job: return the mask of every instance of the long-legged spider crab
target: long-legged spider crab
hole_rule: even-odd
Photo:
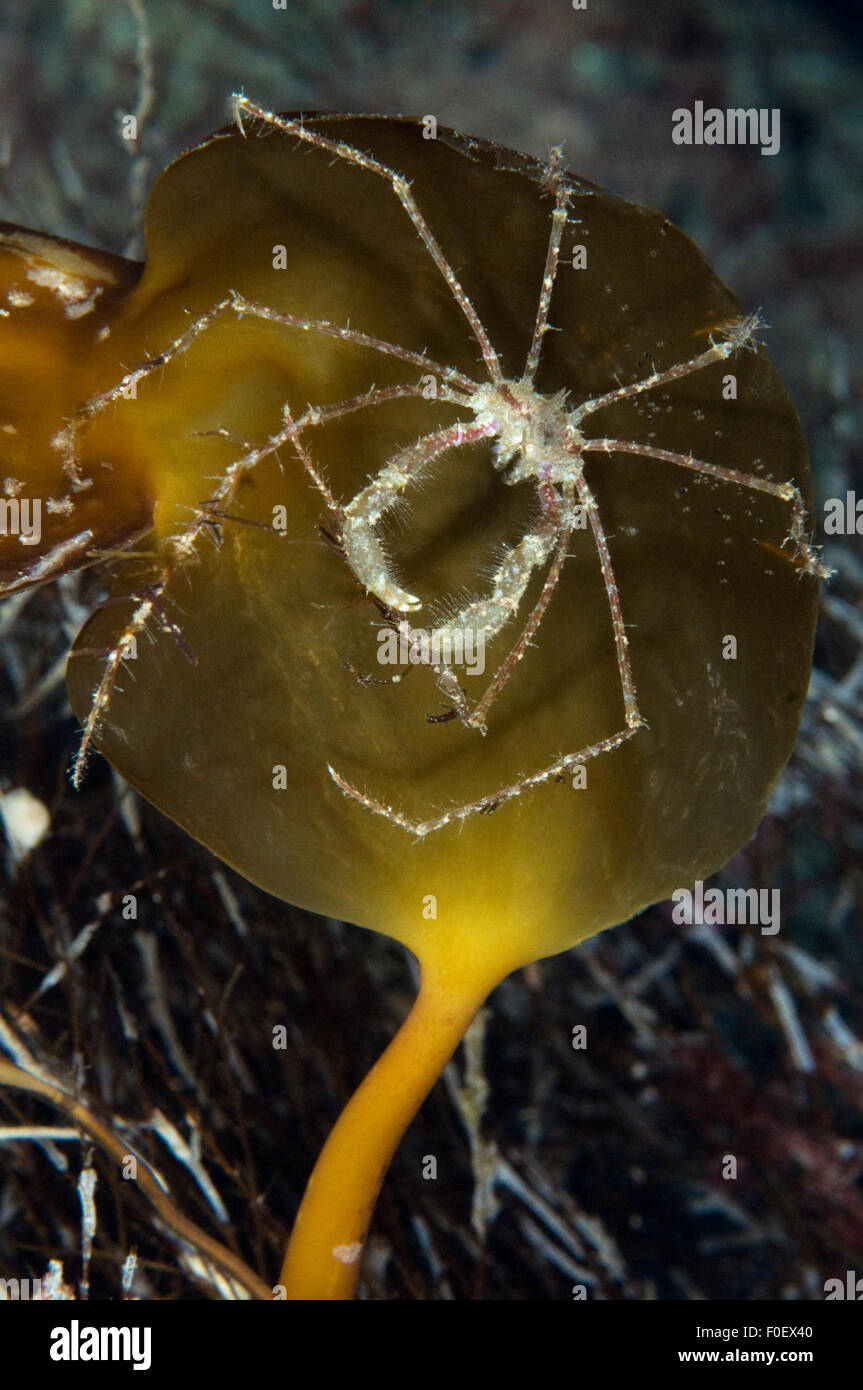
[[[474,340],[483,368],[476,378],[414,350],[350,326],[282,311],[233,290],[190,322],[167,346],[134,367],[110,388],[95,393],[55,437],[73,493],[81,486],[76,445],[82,429],[106,408],[136,393],[139,383],[171,366],[223,317],[255,319],[298,333],[334,338],[425,372],[422,383],[374,388],[338,402],[310,406],[295,418],[286,404],[281,429],[236,457],[186,527],[169,539],[162,572],[141,591],[139,603],[109,652],[93,698],[72,775],[76,785],[128,654],[137,655],[137,639],[154,621],[182,641],[181,625],[166,616],[165,590],[192,560],[202,538],[220,520],[232,520],[230,508],[244,477],[285,445],[291,445],[327,509],[326,535],[386,622],[396,627],[425,602],[402,586],[378,532],[383,521],[425,478],[434,462],[485,439],[492,445],[493,466],[505,484],[531,483],[536,491],[536,515],[520,539],[503,547],[486,592],[459,607],[439,630],[446,640],[467,629],[489,644],[516,621],[522,625],[481,696],[471,702],[451,666],[433,662],[436,681],[450,704],[446,714],[429,717],[436,723],[457,717],[467,728],[486,734],[489,713],[529,652],[557,588],[575,530],[589,528],[602,574],[622,696],[624,725],[606,736],[486,794],[424,818],[409,817],[357,788],[331,766],[329,773],[348,797],[420,837],[475,813],[483,813],[620,745],[644,726],[630,657],[626,622],[601,509],[585,475],[585,465],[598,455],[625,454],[781,500],[788,508],[786,544],[792,562],[805,574],[822,577],[825,572],[806,535],[806,509],[798,486],[711,462],[681,451],[588,430],[610,407],[659,393],[662,388],[757,346],[759,316],[743,316],[712,327],[704,350],[574,403],[571,390],[542,394],[536,384],[552,314],[566,228],[581,224],[570,214],[575,201],[593,192],[565,170],[560,149],[554,149],[541,177],[543,193],[551,202],[546,259],[538,291],[532,334],[521,375],[507,376],[487,328],[413,195],[409,181],[389,165],[341,139],[328,138],[323,125],[265,111],[242,95],[234,98],[236,122],[257,121],[257,133],[278,132],[387,183]],[[430,431],[394,453],[349,501],[338,500],[313,456],[315,430],[337,418],[400,398],[425,396],[429,379],[435,379],[435,398],[459,408],[459,421]],[[545,578],[537,599],[524,609],[530,581],[545,566]]]

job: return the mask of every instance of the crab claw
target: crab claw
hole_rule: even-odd
[[[388,563],[380,542],[373,532],[371,525],[364,518],[350,517],[345,527],[342,542],[348,564],[367,590],[388,607],[401,612],[416,611],[422,607],[422,600],[400,588],[389,570]]]

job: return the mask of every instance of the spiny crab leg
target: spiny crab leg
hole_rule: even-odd
[[[543,339],[550,327],[548,317],[551,299],[558,268],[563,231],[567,221],[567,208],[574,192],[563,173],[563,155],[561,147],[557,146],[550,150],[548,184],[555,192],[555,206],[551,216],[551,227],[540,296],[531,343],[524,370],[523,381],[533,383],[539,364]]]
[[[591,438],[582,445],[583,451],[599,451],[607,453],[622,453],[665,461],[706,476],[764,493],[792,504],[792,522],[789,535],[783,545],[792,540],[796,547],[796,556],[802,560],[802,572],[820,578],[829,578],[833,572],[821,562],[805,535],[806,510],[799,489],[790,482],[777,483],[745,473],[711,464],[693,457],[654,447],[610,438]]]
[[[426,355],[326,320],[307,319],[248,300],[232,290],[228,295],[194,320],[184,332],[171,342],[165,350],[143,361],[129,371],[113,386],[90,397],[52,440],[52,445],[62,453],[64,469],[71,481],[73,492],[89,485],[88,480],[81,478],[77,457],[77,438],[82,428],[98,413],[114,402],[134,397],[137,386],[155,371],[165,367],[190,348],[199,337],[229,311],[241,318],[246,315],[306,332],[320,333],[412,364],[441,379],[444,400],[449,384],[469,398],[477,388],[473,382],[453,368],[443,366]],[[423,394],[417,387],[414,394]]]
[[[672,382],[704,368],[718,361],[726,360],[736,351],[757,346],[755,335],[763,324],[760,316],[756,314],[726,323],[723,327],[726,336],[719,342],[711,341],[711,346],[701,353],[660,372],[654,372],[646,377],[585,401],[570,413],[570,421],[575,426],[579,425],[585,416],[604,407]]]
[[[526,791],[553,780],[560,780],[569,769],[614,750],[634,735],[638,729],[645,726],[645,720],[640,720],[638,724],[623,729],[609,737],[576,752],[563,756],[547,767],[480,799],[452,807],[436,816],[423,820],[414,820],[355,788],[329,764],[328,771],[333,781],[347,797],[354,800],[367,810],[382,817],[420,839],[451,824],[463,821],[473,814],[491,814],[503,804],[520,796]]]
[[[588,516],[600,562],[605,589],[611,615],[617,660],[625,711],[627,727],[635,729],[644,723],[637,706],[635,686],[631,671],[628,652],[629,644],[622,613],[618,589],[613,569],[606,536],[595,499],[583,476],[579,475],[577,484],[579,499]]]
[[[470,396],[476,389],[475,383],[456,369],[438,363],[427,355],[352,328],[340,326],[328,320],[308,320],[254,301],[251,301],[232,291],[228,304],[240,317],[248,315],[261,320],[299,329],[305,332],[317,332],[407,362],[441,378],[444,385],[451,384]]]
[[[493,382],[501,382],[503,376],[498,357],[477,312],[428,225],[410,191],[409,181],[392,169],[347,143],[332,140],[292,118],[274,115],[249,100],[241,94],[235,94],[233,100],[235,116],[240,130],[245,136],[241,116],[243,112],[314,146],[328,150],[340,158],[385,179],[390,185],[407,213],[424,246],[440,272],[457,304],[468,323],[481,351],[489,377]]]

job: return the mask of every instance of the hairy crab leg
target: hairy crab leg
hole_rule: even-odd
[[[545,768],[518,781],[476,800],[451,807],[437,815],[423,820],[414,820],[356,788],[329,764],[328,771],[332,779],[344,794],[357,802],[367,810],[382,817],[420,839],[451,824],[459,822],[474,814],[490,814],[507,802],[547,782],[560,778],[568,769],[612,751],[632,737],[647,722],[639,717],[639,722],[576,752],[564,755]]]
[[[726,360],[736,351],[756,347],[755,335],[762,323],[757,314],[723,325],[727,336],[721,342],[711,342],[710,348],[686,361],[677,363],[665,370],[652,373],[646,377],[585,401],[572,412],[570,418],[573,425],[578,426],[584,417],[604,407],[672,382],[719,361]]]
[[[523,380],[532,384],[538,369],[544,335],[549,331],[548,317],[551,299],[558,268],[563,231],[567,221],[567,208],[572,195],[572,189],[561,173],[563,161],[562,148],[555,147],[550,151],[549,182],[556,195],[555,207],[551,215],[551,227],[540,297],[532,339],[525,366]]]
[[[385,179],[391,186],[467,321],[478,344],[490,379],[498,383],[504,380],[500,362],[474,306],[465,291],[411,194],[409,181],[386,165],[346,143],[332,140],[291,118],[278,116],[251,102],[240,93],[233,97],[235,113],[240,130],[244,133],[240,113],[244,111],[253,117],[319,148],[328,150],[338,157]]]
[[[636,443],[607,438],[595,438],[585,441],[582,447],[584,451],[598,451],[608,453],[624,453],[668,462],[706,476],[764,493],[792,504],[792,521],[788,539],[795,543],[797,556],[802,560],[802,569],[808,574],[821,578],[829,578],[832,571],[821,563],[816,552],[804,534],[806,511],[799,489],[790,482],[777,483],[695,459],[691,456]]]

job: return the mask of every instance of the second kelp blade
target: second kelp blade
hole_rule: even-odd
[[[152,525],[152,499],[145,474],[130,455],[124,454],[122,471],[116,473],[94,454],[92,471],[69,472],[61,435],[64,424],[99,384],[91,370],[101,343],[109,338],[116,314],[141,272],[138,263],[0,221],[0,497],[20,509],[25,503],[37,520],[33,534],[22,541],[6,514],[0,527],[0,598],[93,562],[98,552],[124,546]]]
[[[624,711],[607,598],[591,533],[576,532],[563,576],[535,641],[489,714],[489,735],[427,719],[445,708],[428,668],[415,668],[396,686],[362,685],[355,671],[391,675],[376,659],[381,618],[319,529],[331,520],[291,446],[256,467],[197,550],[163,596],[166,611],[120,674],[98,742],[101,751],[143,794],[250,879],[295,904],[391,933],[413,948],[493,954],[503,968],[562,949],[720,866],[753,832],[794,740],[811,659],[817,585],[794,564],[788,503],[624,452],[584,456],[610,543],[641,711],[650,727],[588,766],[586,788],[553,782],[420,841],[341,794],[327,765],[372,797],[417,821],[508,785],[624,727]],[[483,382],[479,345],[410,219],[385,179],[276,131],[224,132],[172,164],[155,187],[147,217],[147,267],[112,338],[119,361],[157,355],[231,291],[306,319],[327,320],[406,347]],[[351,341],[226,314],[98,425],[99,449],[146,451],[157,483],[155,580],[167,550],[235,458],[279,429],[285,402],[294,414],[394,384],[418,382],[423,369]],[[698,354],[741,309],[689,240],[662,217],[576,182],[537,383],[540,392],[567,391],[570,405]],[[553,203],[533,160],[446,132],[427,142],[417,121],[323,117],[312,124],[401,172],[472,301],[509,377],[521,375],[535,323]],[[807,490],[806,454],[795,414],[765,351],[749,351],[588,419],[588,432],[677,451]],[[427,628],[485,588],[500,542],[516,543],[537,511],[532,486],[504,487],[485,443],[442,458],[383,532],[398,575],[428,603],[411,621]],[[370,406],[302,436],[339,500],[347,502],[400,446],[469,413],[431,399]],[[97,612],[77,644],[88,651],[114,645],[136,599]],[[83,721],[104,666],[99,657],[74,655],[68,671],[71,701]],[[487,681],[518,632],[513,625],[487,649]],[[139,561],[130,575],[117,571],[116,592],[143,588]],[[286,534],[241,522],[269,523],[284,505]],[[737,376],[737,400],[723,400],[723,376]],[[478,697],[486,681],[464,674],[469,695]],[[736,637],[737,659],[722,659],[726,636]],[[577,245],[587,248],[586,269],[571,266]],[[524,615],[542,585],[536,576]]]

